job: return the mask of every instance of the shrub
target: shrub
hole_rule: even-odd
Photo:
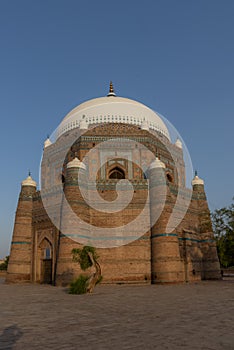
[[[98,260],[98,256],[94,247],[88,246],[84,246],[83,249],[74,248],[72,251],[73,257],[73,261],[77,262],[79,263],[82,270],[85,270],[91,267],[92,266],[92,262],[89,257],[88,254],[89,252],[92,253],[94,260]]]
[[[101,282],[102,278],[101,273],[101,268],[97,260],[98,256],[94,247],[90,246],[85,246],[81,249],[75,248],[72,251],[73,261],[78,262],[80,266],[83,271],[88,269],[91,267],[95,268],[95,272],[93,272],[88,276],[80,275],[76,280],[71,283],[69,293],[74,294],[92,293],[96,284]]]
[[[0,271],[6,271],[8,266],[9,259],[9,255],[8,257],[7,255],[3,263],[1,264],[0,265]]]
[[[72,294],[85,294],[87,291],[87,281],[89,278],[89,277],[84,275],[80,275],[77,279],[72,282],[71,283],[69,289],[69,293]]]

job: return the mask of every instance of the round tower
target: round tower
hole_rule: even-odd
[[[21,186],[21,190],[19,198],[16,212],[14,229],[13,234],[11,245],[11,249],[7,273],[6,282],[27,282],[31,281],[31,266],[32,244],[32,235],[33,231],[32,226],[33,197],[36,192],[36,182],[34,181],[29,172],[29,176],[22,182]]]
[[[204,182],[198,175],[196,170],[194,177],[192,181],[193,193],[193,200],[195,200],[198,213],[199,222],[200,242],[200,246],[202,254],[202,279],[221,279],[220,265],[217,253],[217,249],[213,231],[210,213],[206,197],[204,186]]]
[[[198,193],[200,192],[201,193],[204,195],[205,195],[204,186],[204,180],[203,180],[198,176],[197,171],[195,171],[195,175],[192,181],[193,192],[194,191]]]
[[[183,273],[179,249],[178,235],[175,233],[166,233],[166,229],[167,223],[173,208],[173,204],[170,199],[169,189],[166,181],[165,164],[157,158],[151,165],[149,172],[150,209],[151,223],[151,265],[152,283],[173,283],[183,281]]]
[[[76,243],[77,240],[82,241],[82,237],[90,235],[85,230],[83,222],[89,222],[89,209],[83,198],[80,188],[86,185],[87,181],[86,176],[86,165],[76,157],[73,160],[67,163],[65,175],[64,190],[63,201],[61,207],[61,218],[57,265],[56,272],[56,284],[59,285],[63,284],[64,285],[70,283],[74,276],[73,270],[78,268],[78,264],[74,264],[72,261],[72,249],[80,247],[80,244]]]

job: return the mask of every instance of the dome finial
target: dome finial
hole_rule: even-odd
[[[29,169],[28,174],[28,176],[31,176],[31,171]]]
[[[198,174],[197,170],[195,170],[195,176],[199,175]]]
[[[116,96],[116,94],[115,94],[112,81],[110,81],[109,92],[107,96]]]
[[[114,92],[113,84],[111,80],[110,83],[109,92],[112,93]]]

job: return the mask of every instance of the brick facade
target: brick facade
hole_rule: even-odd
[[[78,235],[75,231],[65,235],[66,227],[76,226],[76,218],[95,227],[106,228],[119,227],[119,234],[124,244],[125,235],[124,226],[135,219],[145,209],[142,223],[151,223],[155,214],[161,213],[152,227],[130,243],[110,248],[97,248],[103,276],[103,283],[176,283],[220,278],[220,268],[211,223],[209,210],[203,185],[194,185],[192,191],[185,186],[185,169],[182,149],[173,144],[164,136],[156,132],[149,132],[133,125],[114,123],[108,123],[83,131],[78,128],[61,135],[56,142],[45,149],[42,164],[42,184],[45,198],[53,197],[53,205],[45,210],[40,193],[35,187],[22,186],[16,214],[7,278],[8,282],[42,282],[66,285],[81,272],[77,263],[72,262],[72,248],[82,247],[82,238],[93,234],[82,224],[79,233],[80,237],[79,244],[73,238]],[[106,201],[111,201],[116,198],[115,188],[118,180],[110,178],[111,171],[116,168],[129,180],[133,188],[133,195],[129,204],[122,210],[111,214],[103,212],[89,206],[83,198],[81,190],[89,185],[89,181],[96,173],[96,184],[99,195]],[[74,168],[67,168],[67,164],[76,156],[82,161],[88,152],[94,149],[86,170],[80,170],[80,185],[76,185],[78,173]],[[165,169],[159,168],[142,170],[142,165],[150,162],[146,147],[165,164]],[[183,199],[174,213],[179,188],[185,199],[191,197],[189,207],[183,212]],[[111,140],[118,139],[123,157],[113,158],[116,146],[111,147]],[[174,222],[183,214],[183,218],[178,223],[172,230],[169,229],[172,212]],[[60,220],[55,226],[49,218],[61,212]],[[107,142],[107,146],[100,150],[97,145]],[[121,144],[121,138],[132,140],[130,142]],[[58,157],[65,159],[61,169]],[[101,167],[100,165],[104,153],[106,162]],[[136,231],[141,229],[141,222],[136,226]],[[66,202],[72,209],[72,213],[66,206]],[[75,139],[71,147],[68,142]],[[177,160],[176,167],[173,159]],[[51,178],[55,179],[51,185]]]

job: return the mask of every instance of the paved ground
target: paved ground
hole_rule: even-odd
[[[107,350],[138,349],[168,349],[173,350],[194,349],[211,350],[215,349],[234,350],[234,279],[225,281],[207,282],[192,285],[148,286],[98,286],[93,295],[69,295],[64,288],[41,285],[7,285],[0,282],[0,349],[18,349],[22,350],[41,349],[67,349]]]

